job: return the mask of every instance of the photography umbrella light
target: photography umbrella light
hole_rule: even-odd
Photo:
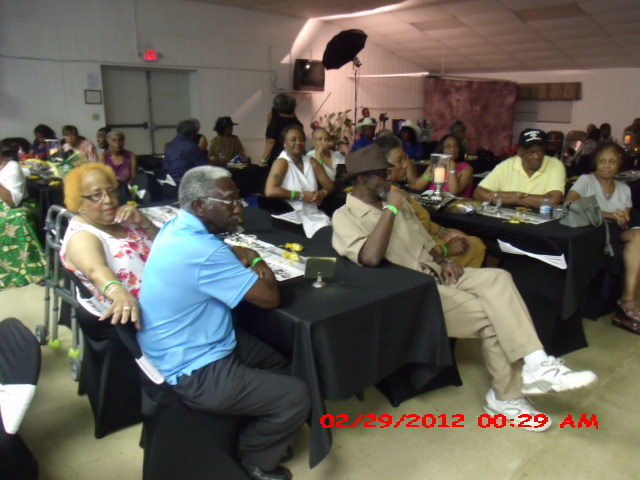
[[[322,63],[326,69],[338,69],[348,63],[353,61],[358,67],[360,62],[357,58],[358,53],[364,48],[366,42],[367,36],[362,30],[356,29],[345,30],[339,33],[332,38],[327,45],[323,56]]]
[[[354,124],[356,123],[357,107],[358,69],[362,64],[356,55],[364,48],[366,42],[367,36],[364,31],[357,29],[351,29],[342,31],[333,37],[328,43],[324,52],[322,62],[325,69],[338,69],[350,62],[353,62],[355,82],[354,85]]]

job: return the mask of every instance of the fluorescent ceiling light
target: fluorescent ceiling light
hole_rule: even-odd
[[[317,17],[316,20],[327,20],[327,21],[343,19],[366,16],[402,9],[411,4],[416,3],[412,0],[405,0],[392,5],[377,8],[369,10],[365,10],[349,14],[345,14],[322,17]]]
[[[358,75],[359,78],[376,78],[399,77],[420,77],[429,75],[428,70],[423,72],[413,72],[405,73],[383,74],[368,74]],[[356,77],[350,74],[349,78],[354,78]]]

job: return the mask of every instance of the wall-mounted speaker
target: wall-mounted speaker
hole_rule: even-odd
[[[325,71],[321,61],[304,59],[297,59],[294,64],[293,81],[293,89],[299,91],[324,91]]]

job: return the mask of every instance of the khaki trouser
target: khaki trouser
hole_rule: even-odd
[[[479,269],[467,268],[456,284],[449,286],[438,286],[449,337],[456,338],[482,338],[482,350],[486,366],[492,378],[492,386],[498,399],[505,400],[522,397],[522,380],[521,375],[522,357],[542,347],[525,304],[513,282],[509,273],[503,270],[487,268]]]

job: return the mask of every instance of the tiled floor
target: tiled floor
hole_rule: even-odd
[[[395,408],[374,388],[367,389],[364,403],[354,399],[327,403],[330,414],[347,414],[352,418],[361,414],[390,414],[397,418],[404,414],[465,415],[464,428],[377,428],[333,429],[334,445],[330,456],[312,470],[308,469],[306,443],[309,431],[304,427],[294,446],[297,455],[289,464],[296,480],[327,479],[335,480],[516,479],[526,480],[599,479],[640,479],[640,455],[638,451],[638,432],[640,425],[640,338],[611,326],[608,316],[596,322],[584,321],[590,347],[566,356],[567,362],[574,368],[591,368],[599,375],[598,385],[586,391],[541,397],[534,404],[551,416],[556,424],[545,433],[529,433],[510,428],[478,428],[477,423],[489,378],[481,363],[479,344],[473,341],[459,341],[456,352],[464,386],[444,388],[410,400]],[[61,328],[63,347],[57,352],[43,346],[43,365],[36,395],[20,432],[39,461],[42,480],[125,480],[141,478],[142,451],[138,446],[140,426],[132,427],[98,440],[93,437],[93,422],[87,398],[76,396],[76,384],[70,379],[67,352],[70,342],[69,330]],[[44,289],[35,285],[19,289],[0,292],[0,319],[14,315],[31,328],[44,321]],[[570,413],[578,418],[581,414],[596,415],[599,427],[559,428],[560,421]]]

